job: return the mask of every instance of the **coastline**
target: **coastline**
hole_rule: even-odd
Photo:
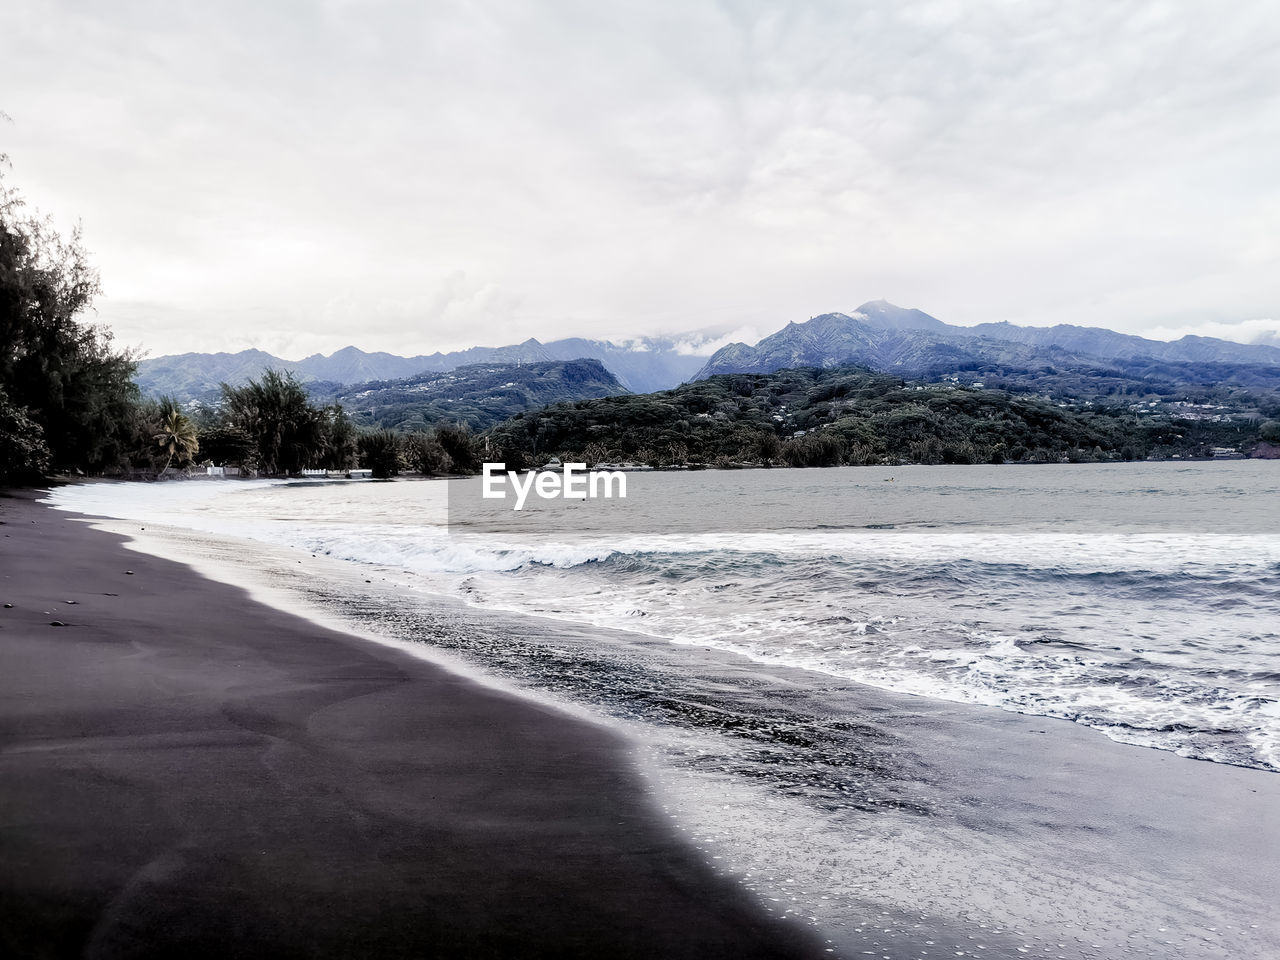
[[[484,681],[622,728],[665,816],[721,878],[749,889],[771,911],[813,928],[834,955],[916,958],[944,955],[1091,957],[1233,957],[1263,954],[1280,932],[1265,895],[1280,876],[1280,778],[1267,772],[1185,759],[1163,751],[1119,744],[1075,723],[888,692],[794,668],[763,665],[722,651],[671,644],[642,635],[484,611],[414,589],[411,577],[255,543],[149,526],[133,549],[186,561],[208,577],[252,587],[254,599],[409,650],[431,662],[455,662]],[[94,520],[95,526],[137,537],[128,521]]]
[[[799,957],[818,952],[805,931],[784,926],[710,870],[658,817],[617,735],[531,701],[502,694],[423,661],[257,603],[237,589],[200,576],[182,564],[124,550],[124,540],[22,497],[0,499],[5,603],[0,628],[4,829],[0,831],[0,944],[13,956],[354,956],[470,956]]]

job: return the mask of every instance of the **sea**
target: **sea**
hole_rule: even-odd
[[[913,747],[946,725],[1000,713],[1076,724],[1073,744],[1095,737],[1217,766],[1280,772],[1280,466],[1259,460],[1229,462],[840,468],[630,473],[624,497],[514,502],[481,497],[481,481],[198,481],[149,484],[84,484],[54,489],[49,500],[67,510],[297,552],[301,560],[275,561],[277,578],[380,635],[429,647],[516,688],[646,732],[642,766],[672,822],[781,914],[817,926],[841,956],[945,956],[1115,956],[1212,956],[1236,956],[1228,930],[1249,931],[1250,908],[1231,896],[1214,908],[1204,896],[1171,896],[1156,867],[1141,881],[1107,868],[1116,889],[1094,883],[1093,900],[1070,907],[1048,890],[1067,882],[1059,831],[1019,840],[1013,858],[994,828],[973,831],[973,793],[925,769],[934,762]],[[964,892],[967,875],[984,868],[1022,891],[1012,900]],[[897,860],[900,866],[847,874],[853,836],[859,862]],[[924,923],[938,952],[903,946]],[[345,585],[309,563],[347,572]],[[901,866],[914,849],[929,867]]]

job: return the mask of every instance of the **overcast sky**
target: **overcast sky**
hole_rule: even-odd
[[[882,297],[953,322],[1080,323],[1168,337],[1196,330],[1248,340],[1280,324],[1280,7],[1273,0],[1210,2],[739,2],[724,0],[300,3],[4,2],[0,14],[0,148],[13,163],[6,179],[65,228],[80,218],[106,291],[97,308],[122,343],[160,353],[258,347],[292,358],[349,344],[405,354],[567,335],[614,336],[713,328],[765,335],[788,322]]]

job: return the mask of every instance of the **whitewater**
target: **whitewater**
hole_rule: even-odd
[[[204,482],[63,487],[50,494],[53,503],[82,512],[264,541],[407,577],[424,592],[449,595],[477,608],[641,634],[678,646],[707,648],[900,693],[1074,721],[1116,740],[1222,763],[1280,771],[1280,535],[1274,522],[1280,473],[1271,463],[1236,463],[790,470],[633,476],[629,503],[608,503],[608,514],[553,510],[519,518],[474,512],[479,481],[372,483]]]

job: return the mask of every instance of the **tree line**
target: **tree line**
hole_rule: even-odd
[[[211,407],[199,406],[196,413],[202,453],[218,464],[238,466],[248,471],[271,476],[295,475],[308,468],[342,471],[360,467],[371,470],[374,477],[384,478],[411,471],[433,476],[476,472],[479,467],[478,441],[464,424],[442,424],[433,429],[409,433],[384,429],[360,429],[340,403],[313,404],[305,388],[290,372],[268,371],[240,388],[222,384],[222,401]]]
[[[161,432],[160,409],[142,402],[133,381],[134,357],[113,347],[109,330],[80,320],[101,288],[97,273],[90,264],[78,228],[64,240],[46,219],[29,212],[21,196],[4,181],[9,159],[0,154],[0,480],[11,482],[34,479],[49,471],[101,472],[126,460],[146,436]]]
[[[293,375],[271,371],[241,387],[224,386],[220,403],[184,410],[167,398],[145,400],[133,381],[138,356],[115,347],[109,329],[86,320],[102,287],[77,229],[64,238],[47,219],[31,212],[20,194],[7,183],[8,158],[0,153],[0,484],[34,483],[53,473],[130,476],[166,474],[204,462],[241,466],[247,471],[276,476],[295,474],[305,468],[348,469],[363,465],[382,477],[409,469],[437,475],[478,469],[477,441],[467,429],[450,425],[413,435],[357,428],[340,404],[314,404]]]
[[[731,467],[749,465],[819,466],[921,463],[1079,462],[1210,456],[1215,446],[1246,451],[1277,431],[1277,424],[1193,420],[1138,415],[1125,408],[1067,404],[1042,398],[948,383],[918,383],[857,367],[783,369],[769,374],[725,374],[653,394],[620,396],[560,405],[518,415],[488,432],[486,439],[511,468],[541,464],[553,455],[564,461],[646,463],[655,466]]]

